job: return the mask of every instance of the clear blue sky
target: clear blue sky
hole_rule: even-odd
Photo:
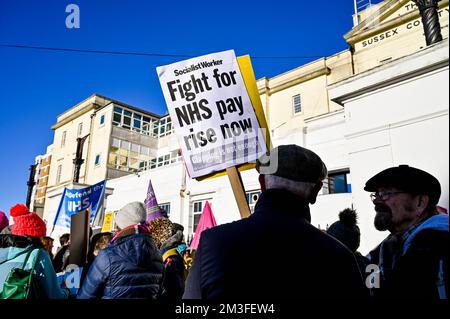
[[[342,36],[352,28],[353,0],[323,1],[284,0],[270,1],[223,0],[219,1],[194,0],[186,1],[86,0],[57,1],[43,0],[0,0],[0,44],[7,44],[97,50],[171,54],[196,56],[231,49],[235,49],[236,55],[265,56],[327,56],[348,48]],[[56,122],[56,116],[95,92],[159,114],[165,114],[167,111],[155,70],[157,66],[176,62],[184,58],[113,55],[87,53],[59,52],[0,47],[0,134],[2,149],[0,160],[0,209],[7,212],[11,206],[26,199],[28,170],[37,155],[45,153],[47,145],[53,143],[53,131],[49,128]],[[257,78],[275,76],[315,59],[300,59],[254,59],[253,66]],[[69,3],[76,3],[80,9],[80,29],[66,29],[65,22],[68,13],[64,12]]]

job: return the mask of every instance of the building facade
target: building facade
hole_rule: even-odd
[[[44,212],[45,200],[47,192],[48,180],[49,180],[51,160],[52,158],[53,145],[47,146],[47,154],[37,156],[35,160],[36,169],[35,178],[35,184],[34,188],[32,192],[31,203],[31,210],[37,213],[42,217]]]
[[[54,132],[54,141],[45,202],[44,217],[47,221],[51,221],[58,207],[60,190],[74,181],[74,161],[76,154],[78,139],[86,138],[83,146],[82,157],[84,161],[80,169],[80,175],[78,183],[91,185],[107,179],[112,179],[132,174],[153,167],[160,167],[180,160],[178,145],[172,141],[174,137],[169,116],[160,116],[100,95],[95,94],[88,98],[57,117],[57,122],[52,128]]]

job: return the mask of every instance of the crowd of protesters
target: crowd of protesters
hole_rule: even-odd
[[[369,179],[364,188],[370,195],[375,209],[374,226],[379,231],[389,231],[389,236],[365,257],[358,251],[361,235],[355,210],[349,208],[339,212],[339,220],[323,231],[311,225],[310,205],[314,205],[328,172],[326,165],[315,152],[295,145],[281,145],[258,160],[256,167],[262,192],[252,215],[248,218],[212,228],[203,232],[196,253],[190,251],[184,239],[184,227],[173,222],[165,215],[157,214],[152,216],[140,201],[129,203],[117,212],[115,219],[116,229],[111,233],[101,233],[90,236],[88,255],[79,282],[80,288],[75,296],[57,280],[57,275],[68,268],[70,256],[70,234],[65,234],[59,237],[61,246],[53,257],[53,239],[48,237],[45,222],[25,205],[17,205],[11,208],[10,215],[14,222],[12,226],[4,213],[0,211],[0,299],[10,299],[17,289],[11,282],[17,268],[34,275],[37,288],[34,293],[41,298],[56,299],[72,298],[85,299],[158,299],[169,300],[192,299],[287,299],[310,298],[333,299],[389,299],[396,298],[429,299],[446,299],[448,294],[448,215],[439,213],[436,208],[441,195],[441,185],[435,177],[425,171],[405,165],[386,169]]]

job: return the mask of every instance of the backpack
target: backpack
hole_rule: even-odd
[[[41,299],[41,295],[40,287],[34,272],[37,261],[39,258],[40,251],[39,249],[30,271],[24,270],[30,255],[35,249],[30,249],[27,253],[25,260],[21,268],[12,268],[9,273],[4,283],[3,288],[0,294],[0,299]]]

